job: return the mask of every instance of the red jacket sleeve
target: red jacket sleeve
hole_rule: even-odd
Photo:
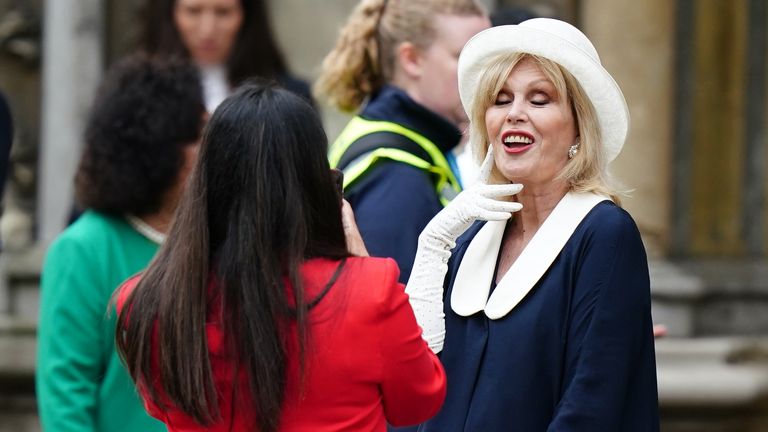
[[[382,388],[384,411],[388,422],[396,427],[421,423],[435,415],[441,407],[446,393],[446,377],[442,365],[421,337],[421,330],[417,324],[402,284],[397,283],[398,271],[396,263],[391,260],[387,260],[384,280],[386,285],[383,295],[378,323],[378,330],[380,338],[380,353],[382,361]]]

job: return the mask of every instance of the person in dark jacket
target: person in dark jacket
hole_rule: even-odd
[[[476,0],[362,0],[352,13],[331,53],[326,58],[315,90],[341,111],[357,114],[332,146],[330,154],[331,164],[344,170],[345,196],[353,207],[362,236],[371,255],[393,257],[401,269],[400,282],[406,282],[410,274],[419,234],[430,219],[461,190],[458,170],[450,151],[459,144],[466,121],[458,96],[456,70],[458,55],[465,42],[474,34],[491,26],[486,12]]]
[[[37,337],[36,395],[42,429],[48,431],[164,432],[165,427],[147,414],[115,349],[114,337],[116,318],[112,307],[108,307],[113,292],[124,280],[145,268],[162,243],[197,155],[206,115],[197,69],[191,63],[180,59],[163,59],[134,55],[116,62],[108,71],[98,91],[89,115],[84,136],[84,146],[75,178],[75,196],[85,212],[55,239],[47,251],[41,274],[39,319]]]
[[[0,197],[4,189],[5,182],[8,172],[8,166],[10,151],[13,139],[14,132],[12,115],[4,95],[0,91]]]

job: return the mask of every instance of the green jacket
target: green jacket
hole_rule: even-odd
[[[116,316],[114,306],[107,310],[113,292],[125,279],[144,269],[159,247],[137,232],[123,219],[88,210],[57,238],[48,250],[42,272],[36,379],[38,407],[43,430],[47,432],[76,431],[144,432],[165,431],[164,425],[147,414],[130,378],[115,350],[114,337]]]

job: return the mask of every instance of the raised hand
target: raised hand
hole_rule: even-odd
[[[443,283],[447,269],[447,262],[450,257],[450,251],[455,245],[455,241],[476,220],[496,221],[509,219],[514,212],[518,211],[523,207],[519,203],[500,199],[519,193],[523,186],[519,184],[488,184],[493,165],[493,150],[490,146],[487,155],[481,167],[478,182],[460,194],[429,222],[419,237],[418,249],[414,264],[406,289],[417,320],[423,331],[422,336],[435,353],[442,350],[445,334],[443,306]]]
[[[420,236],[419,241],[427,241],[435,245],[441,244],[450,249],[454,246],[456,239],[476,220],[496,221],[509,219],[513,212],[519,211],[522,207],[520,203],[500,199],[519,193],[523,186],[519,184],[487,184],[494,163],[492,147],[489,147],[487,155],[481,167],[478,181],[470,188],[462,192],[427,225]]]
[[[357,256],[369,256],[369,254],[356,224],[354,214],[350,204],[344,199],[342,201],[342,219],[343,229],[348,250],[350,254]]]

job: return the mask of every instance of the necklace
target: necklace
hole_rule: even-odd
[[[166,237],[166,235],[153,228],[148,224],[139,218],[133,215],[126,215],[126,219],[131,226],[137,231],[145,237],[151,241],[157,244],[162,244]]]

